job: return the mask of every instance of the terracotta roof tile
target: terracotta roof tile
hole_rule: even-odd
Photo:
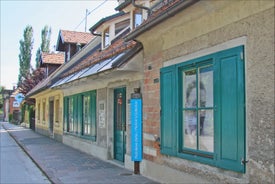
[[[42,57],[42,63],[45,64],[63,64],[65,60],[65,56],[64,53],[50,53],[42,52],[41,59]]]
[[[60,33],[63,39],[63,42],[66,43],[75,43],[86,44],[91,41],[94,37],[95,36],[90,33],[82,32],[71,31],[63,30],[59,30],[62,32]]]

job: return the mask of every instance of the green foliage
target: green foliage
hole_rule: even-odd
[[[33,28],[29,25],[24,29],[23,40],[20,40],[20,45],[19,64],[19,70],[18,83],[20,84],[25,77],[26,79],[28,75],[29,75],[31,67],[30,62],[31,64],[31,58],[32,54],[31,54],[33,46]]]
[[[3,92],[5,88],[6,87],[0,86],[0,110],[2,110],[4,102],[4,98],[3,100],[4,96],[3,98]],[[1,115],[1,111],[0,113]]]
[[[46,27],[45,25],[41,32],[41,40],[42,40],[41,44],[36,53],[36,68],[40,67],[39,66],[39,61],[41,53],[42,52],[48,52],[50,51],[49,47],[50,49],[50,41],[51,33],[51,29],[50,27],[46,25]]]

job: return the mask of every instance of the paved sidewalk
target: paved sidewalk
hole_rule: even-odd
[[[97,158],[79,151],[54,140],[42,135],[38,134],[32,130],[22,127],[13,125],[6,122],[1,122],[1,124],[15,140],[25,151],[44,173],[52,183],[60,184],[65,183],[71,183],[75,184],[79,183],[84,184],[90,184],[105,183],[103,184],[130,183],[145,184],[158,183],[139,175],[134,175],[133,172],[113,164],[101,160]]]

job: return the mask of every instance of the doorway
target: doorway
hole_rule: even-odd
[[[125,137],[126,125],[126,89],[125,87],[123,88],[118,88],[114,90],[114,159],[120,161],[120,162],[124,162],[124,157],[126,150],[126,141]]]
[[[49,136],[52,137],[53,135],[53,128],[54,114],[54,101],[49,101]]]

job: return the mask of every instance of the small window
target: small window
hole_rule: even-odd
[[[104,37],[103,40],[104,38],[103,43],[104,48],[108,47],[110,44],[110,37],[109,28],[107,28],[104,32]]]
[[[126,20],[119,22],[115,24],[115,35],[119,34],[119,33],[127,27],[129,27],[130,23],[130,19],[126,19]]]
[[[139,26],[143,22],[142,11],[141,9],[138,9],[134,11],[134,14],[133,21],[134,19],[133,24],[134,29],[135,28]]]

